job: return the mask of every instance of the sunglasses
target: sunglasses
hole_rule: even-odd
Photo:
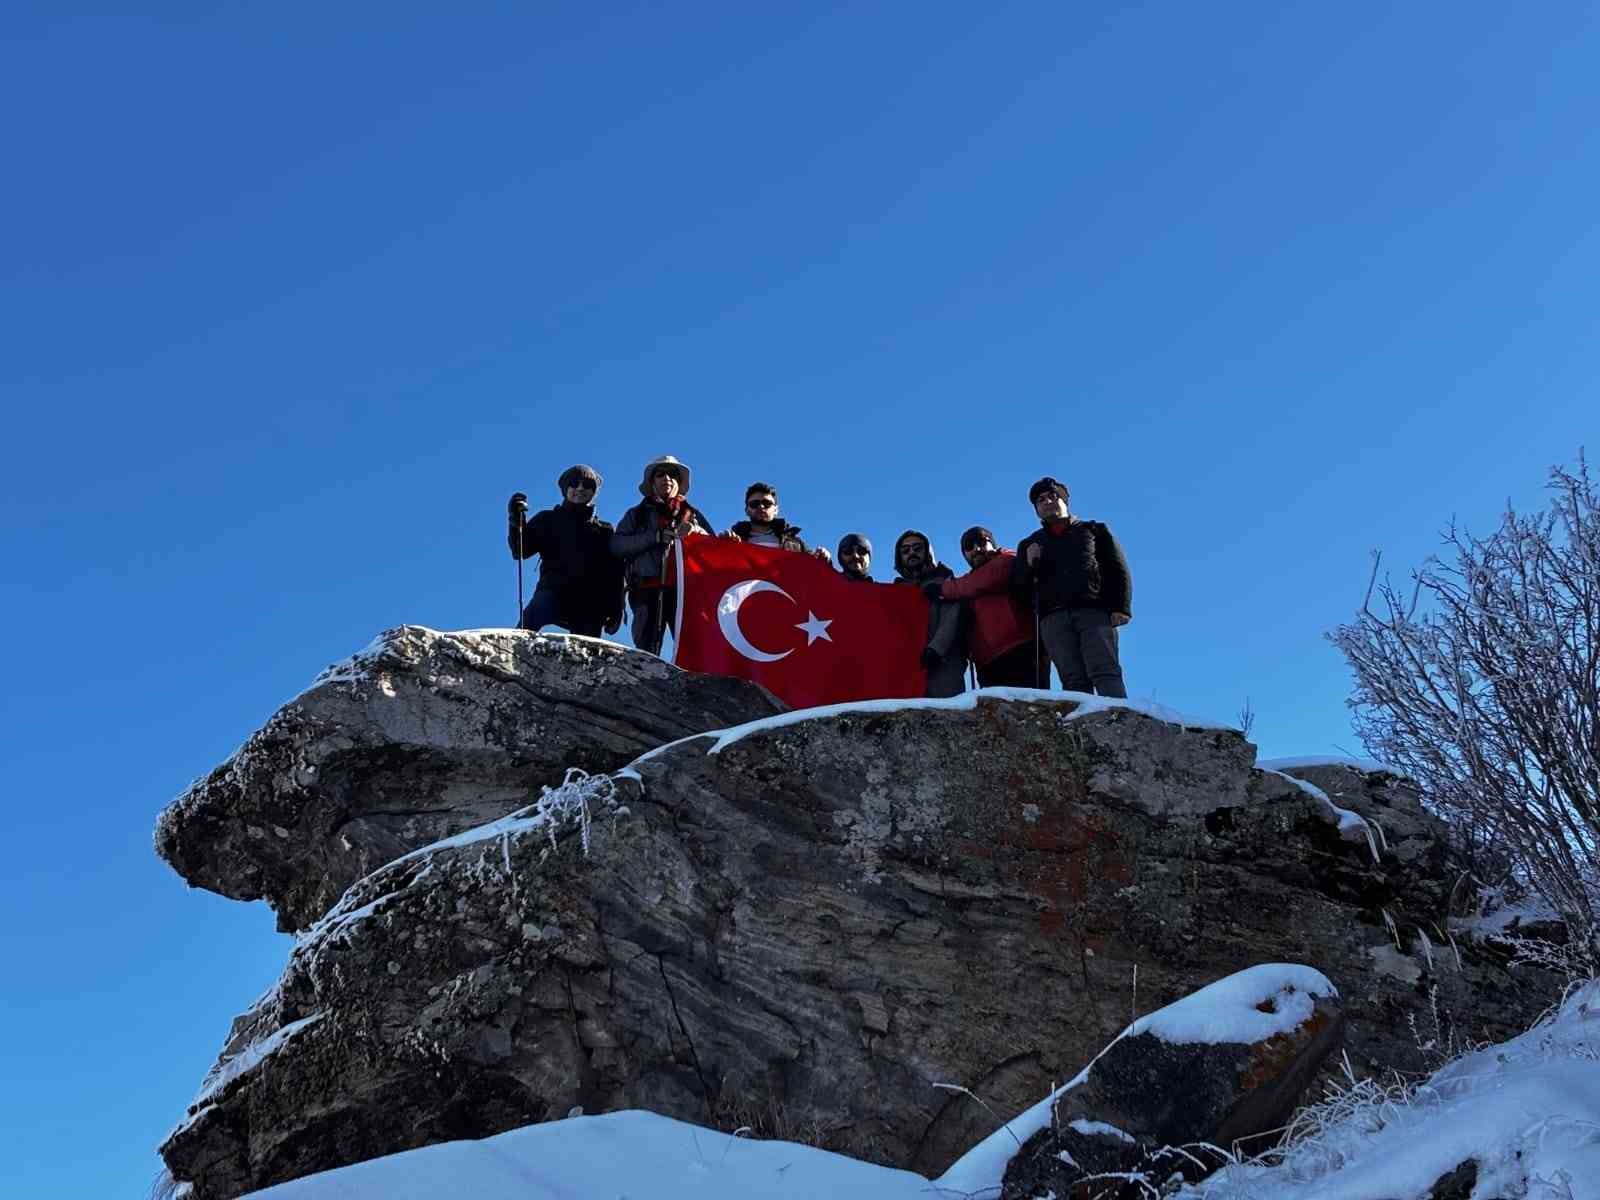
[[[575,489],[589,491],[594,491],[596,487],[595,483],[591,480],[585,478],[581,478],[568,485],[569,489]]]
[[[770,508],[775,507],[776,501],[771,498],[751,498],[746,501],[746,508]]]

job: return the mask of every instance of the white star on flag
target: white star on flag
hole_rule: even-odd
[[[818,639],[832,641],[831,636],[827,633],[828,626],[832,624],[832,620],[820,620],[815,613],[808,610],[808,620],[803,623],[798,623],[795,627],[805,632],[808,639],[807,643],[808,647]]]

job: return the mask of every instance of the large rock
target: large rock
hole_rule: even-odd
[[[267,899],[282,930],[302,930],[325,912],[352,882],[406,852],[502,816],[531,802],[540,786],[560,782],[567,767],[608,771],[667,741],[781,712],[784,706],[762,688],[738,680],[688,674],[649,654],[594,639],[506,630],[440,633],[413,625],[386,631],[367,650],[322,672],[307,690],[284,706],[229,759],[193,785],[161,814],[155,832],[156,851],[191,884],[240,900]]]
[[[410,855],[363,878],[299,943],[277,988],[238,1023],[206,1090],[161,1153],[202,1200],[401,1149],[586,1111],[639,1107],[694,1121],[794,1131],[862,1158],[934,1174],[994,1127],[987,1110],[936,1083],[964,1084],[1002,1115],[1021,1110],[1073,1075],[1136,1013],[1164,1005],[1220,977],[1264,961],[1310,963],[1349,999],[1346,1045],[1358,1068],[1424,1066],[1407,1019],[1470,1011],[1475,1036],[1504,1036],[1543,1006],[1492,961],[1423,944],[1417,930],[1440,919],[1452,878],[1437,857],[1375,861],[1365,835],[1299,782],[1253,769],[1253,749],[1236,731],[1182,726],[1111,702],[973,697],[787,716],[735,734],[691,738],[644,756],[628,770],[560,788],[542,809]]]
[[[1034,1200],[1049,1196],[1135,1200],[1153,1194],[1175,1171],[1193,1180],[1222,1165],[1222,1152],[1238,1148],[1248,1155],[1264,1147],[1286,1124],[1316,1072],[1341,1043],[1344,1015],[1329,981],[1309,968],[1272,964],[1240,972],[1135,1022],[1049,1103],[1049,1119],[1012,1157],[1005,1172],[1000,1200]]]

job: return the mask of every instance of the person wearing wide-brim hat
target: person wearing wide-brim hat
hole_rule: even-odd
[[[540,555],[539,579],[535,592],[522,613],[521,627],[536,631],[551,623],[588,637],[615,632],[621,627],[623,590],[621,565],[609,551],[613,527],[596,516],[595,499],[602,483],[601,475],[587,464],[577,464],[564,470],[556,481],[563,501],[528,518],[526,494],[515,492],[508,505],[508,544],[514,559]]]
[[[609,541],[610,553],[624,563],[634,642],[637,647],[659,655],[667,624],[676,609],[677,590],[668,551],[677,539],[694,534],[711,534],[713,524],[686,499],[693,480],[689,467],[669,454],[647,462],[638,488],[643,499],[623,515]]]

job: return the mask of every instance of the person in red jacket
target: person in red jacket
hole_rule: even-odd
[[[1049,666],[1041,664],[1031,616],[1015,602],[1011,585],[1014,551],[998,548],[990,530],[976,525],[961,534],[961,552],[972,570],[961,577],[927,585],[930,598],[968,602],[972,620],[968,652],[976,667],[978,686],[1047,687]]]

